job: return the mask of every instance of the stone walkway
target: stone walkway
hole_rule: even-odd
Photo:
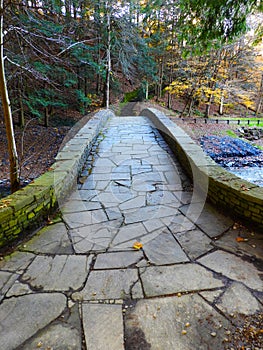
[[[262,270],[262,236],[248,233],[248,241],[237,242],[239,228],[230,220],[221,215],[205,203],[205,198],[199,198],[181,169],[179,164],[158,132],[145,117],[115,117],[109,121],[93,148],[86,167],[81,175],[78,188],[61,208],[62,216],[36,234],[31,240],[19,246],[16,252],[0,260],[0,338],[1,350],[71,350],[189,350],[214,350],[231,349],[232,337],[240,318],[239,314],[252,315],[262,312],[263,293]],[[141,244],[141,250],[134,247],[136,242]]]

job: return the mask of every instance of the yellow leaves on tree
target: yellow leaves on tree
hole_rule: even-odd
[[[188,90],[191,86],[191,84],[186,81],[187,82],[177,81],[173,81],[169,86],[165,88],[165,91],[169,92],[170,94],[174,94],[178,96],[181,96],[185,94],[186,90]]]
[[[247,109],[252,108],[256,107],[255,106],[254,102],[250,99],[250,96],[246,95],[239,94],[238,96],[240,99],[242,104],[246,106]]]

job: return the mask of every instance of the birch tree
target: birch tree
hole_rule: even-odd
[[[5,71],[4,60],[5,60],[4,53],[4,9],[3,0],[0,0],[0,89],[1,93],[2,107],[4,116],[8,146],[9,158],[10,166],[10,175],[11,191],[14,192],[19,189],[18,159],[14,134],[11,108],[9,98],[7,84],[5,75]]]

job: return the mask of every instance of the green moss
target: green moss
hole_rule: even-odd
[[[237,134],[232,130],[227,130],[226,133],[227,135],[233,138],[238,138]]]
[[[34,212],[30,212],[27,217],[28,217],[29,221],[30,220],[34,218],[36,214]]]

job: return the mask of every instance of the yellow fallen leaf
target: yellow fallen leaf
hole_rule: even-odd
[[[140,250],[143,246],[143,244],[139,242],[135,242],[133,245],[133,248],[137,250]]]

